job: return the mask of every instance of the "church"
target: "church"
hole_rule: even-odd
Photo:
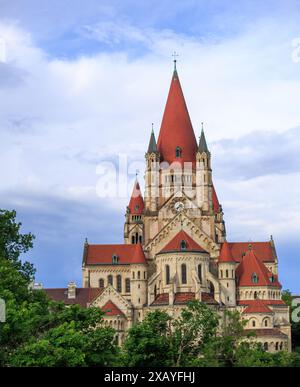
[[[153,130],[145,156],[145,191],[143,196],[137,178],[125,213],[124,244],[84,244],[82,264],[82,288],[78,288],[73,281],[65,288],[45,290],[51,299],[63,301],[67,304],[79,304],[85,307],[99,307],[105,312],[104,323],[115,328],[117,341],[122,344],[129,328],[138,321],[142,321],[146,313],[158,309],[163,310],[176,317],[188,301],[195,299],[205,303],[218,312],[222,319],[226,310],[238,310],[247,321],[246,330],[255,330],[255,339],[262,344],[265,350],[272,352],[291,349],[291,332],[288,307],[281,298],[281,287],[278,274],[278,259],[273,239],[261,242],[232,242],[227,239],[223,210],[214,187],[211,164],[211,156],[202,125],[201,136],[197,142],[174,61],[174,69],[157,142]]]

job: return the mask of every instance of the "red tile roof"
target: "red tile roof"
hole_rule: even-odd
[[[277,276],[273,275],[261,261],[257,258],[255,253],[253,249],[249,249],[246,253],[242,261],[239,265],[236,270],[236,275],[238,282],[238,286],[263,286],[282,287],[278,281]],[[256,274],[259,280],[256,283],[252,281],[253,275]],[[272,277],[275,279],[271,282]]]
[[[287,338],[287,335],[282,332],[277,328],[272,328],[274,329],[265,328],[267,329],[244,329],[244,333],[245,335],[251,332],[256,333],[254,334],[258,337],[277,337],[285,339]]]
[[[144,207],[144,203],[142,195],[138,181],[136,181],[134,185],[134,186],[131,197],[128,207],[131,214],[135,215],[139,215],[142,214]]]
[[[286,305],[284,301],[282,300],[261,300],[261,302],[262,302],[266,305],[280,306],[284,306]],[[238,300],[237,303],[237,305],[242,306],[246,306],[251,305],[257,301],[255,300]]]
[[[253,250],[254,250],[257,257],[260,261],[265,262],[274,262],[275,258],[273,250],[270,242],[251,242]],[[249,246],[249,242],[229,242],[229,245],[231,252],[232,255],[237,262],[241,262],[245,253],[247,252]]]
[[[124,314],[113,302],[109,300],[102,308],[101,307],[102,311],[104,311],[107,316],[115,316],[119,315],[123,316]]]
[[[203,248],[190,237],[185,231],[181,230],[181,231],[177,233],[175,237],[161,250],[161,252],[176,251],[193,251],[206,252]],[[181,249],[181,244],[182,240],[186,242],[186,249],[184,250]]]
[[[232,255],[228,242],[225,241],[222,245],[221,248],[219,259],[219,263],[234,262],[236,262],[235,261]]]
[[[220,208],[219,202],[215,189],[214,185],[212,185],[212,200],[214,212],[217,213],[219,212],[219,206]]]
[[[161,156],[161,161],[166,161],[170,164],[173,162],[178,162],[182,164],[185,162],[193,162],[195,165],[195,158],[197,150],[197,143],[192,125],[178,76],[177,71],[174,71],[172,78],[168,96],[164,112],[161,126],[157,144],[158,150]],[[181,149],[181,157],[176,158],[176,148],[178,145]]]
[[[191,292],[183,292],[181,293],[176,293],[174,299],[174,304],[186,304],[187,302],[195,299],[195,293]],[[163,293],[158,295],[151,305],[155,306],[160,305],[168,305],[169,303],[169,294],[167,293]],[[203,293],[202,292],[201,297],[202,302],[209,304],[218,304],[211,294],[207,293]]]
[[[269,313],[273,313],[271,309],[261,300],[259,299],[255,299],[253,303],[247,306],[243,312],[244,314],[261,313],[267,314]]]
[[[84,259],[86,264],[92,264],[90,265],[101,264],[113,264],[113,257],[115,254],[118,258],[118,264],[146,264],[146,260],[141,244],[125,244],[103,245],[94,245],[88,244],[86,250]]]
[[[187,303],[187,302],[195,299],[195,293],[189,292],[183,292],[181,293],[176,293],[174,301],[174,304]]]
[[[103,289],[95,288],[76,288],[76,298],[72,299],[68,298],[68,288],[49,288],[45,290],[46,294],[48,298],[54,301],[61,301],[68,305],[77,304],[83,306],[81,307],[86,307],[93,301],[102,293]]]

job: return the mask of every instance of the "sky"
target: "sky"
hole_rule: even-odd
[[[34,249],[25,257],[37,267],[36,280],[46,287],[65,287],[70,280],[81,286],[81,267],[83,244],[86,237],[90,243],[122,243],[125,212],[137,168],[143,186],[144,154],[147,148],[152,122],[157,137],[173,69],[172,52],[179,52],[177,68],[196,135],[200,135],[202,121],[212,157],[213,177],[218,196],[223,207],[228,241],[268,241],[273,234],[279,260],[279,273],[283,287],[300,294],[299,236],[300,232],[300,25],[300,1],[214,1],[188,0],[184,1],[90,0],[0,0],[0,208],[16,209],[24,232],[32,232],[36,237]],[[129,182],[112,197],[98,197],[102,171],[127,156],[129,169],[119,173],[122,179],[129,176]]]

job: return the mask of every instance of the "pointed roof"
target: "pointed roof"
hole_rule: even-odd
[[[236,262],[235,261],[231,253],[231,251],[229,245],[227,241],[225,241],[222,245],[219,259],[219,263],[234,262]]]
[[[238,279],[238,286],[263,286],[282,287],[278,280],[277,276],[271,273],[264,264],[264,263],[259,260],[256,256],[253,249],[251,247],[246,253],[242,261],[236,270],[236,275]],[[256,274],[257,278],[256,282],[253,281],[253,275]]]
[[[199,141],[198,152],[202,153],[203,152],[208,153],[208,149],[206,141],[204,131],[202,127],[201,134]]]
[[[148,149],[148,153],[156,153],[158,152],[157,147],[157,145],[154,132],[152,128],[149,144]]]
[[[162,252],[177,251],[192,251],[207,252],[203,248],[192,239],[185,231],[181,230],[161,251]],[[183,250],[181,247],[181,242],[183,241],[187,242],[186,243],[186,248]]]
[[[215,190],[214,185],[212,185],[212,199],[213,209],[215,213],[218,213],[219,212],[220,206],[218,198]]]
[[[138,215],[142,214],[144,207],[144,203],[142,195],[138,181],[136,179],[134,186],[129,204],[128,206],[130,213],[134,215]]]
[[[110,300],[108,301],[107,301],[105,305],[101,308],[105,313],[108,316],[112,316],[119,315],[123,316],[125,314]]]
[[[147,264],[145,256],[141,244],[121,244],[93,245],[89,244],[88,246],[86,255],[84,263],[88,265],[115,265],[141,264]],[[117,256],[117,263],[114,263],[113,256]]]
[[[194,162],[195,157],[198,147],[194,132],[180,83],[177,71],[174,70],[164,112],[159,135],[157,144],[158,150],[161,154],[162,160],[166,161],[170,164],[175,161],[182,163],[187,162]],[[176,147],[181,147],[181,157],[176,158]]]
[[[266,314],[273,313],[271,309],[261,300],[259,299],[255,299],[252,304],[248,305],[243,312],[243,314],[262,313]]]

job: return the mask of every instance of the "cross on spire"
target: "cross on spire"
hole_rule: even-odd
[[[176,71],[176,65],[177,61],[176,57],[180,56],[179,55],[175,50],[172,55],[174,59],[173,61],[174,63],[174,71]]]

